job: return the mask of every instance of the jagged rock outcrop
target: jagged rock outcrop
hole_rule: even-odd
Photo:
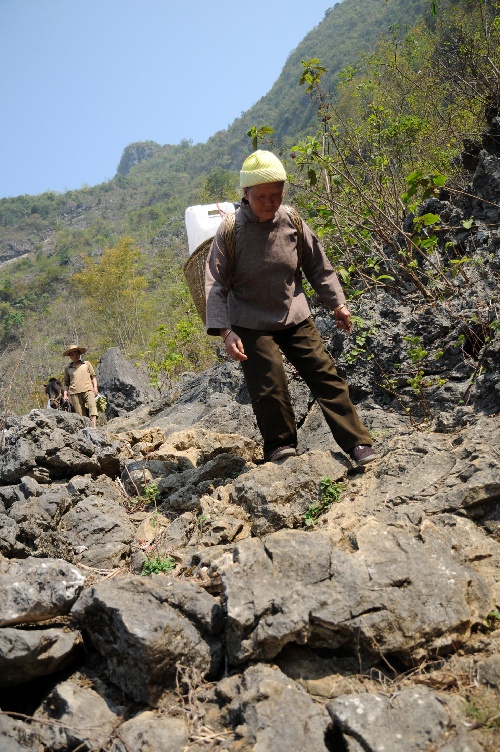
[[[151,141],[144,142],[138,142],[128,145],[124,150],[117,169],[117,175],[127,175],[132,167],[142,162],[142,161],[151,159],[154,155],[161,147],[158,143]]]
[[[153,401],[158,395],[157,391],[151,387],[147,373],[135,366],[126,359],[118,347],[108,348],[101,359],[96,370],[96,375],[100,392],[106,396],[107,400],[106,415],[110,418],[125,415],[139,406]]]
[[[0,463],[0,482],[4,484],[19,483],[24,476],[29,476],[41,483],[74,475],[78,473],[117,475],[119,471],[119,462],[116,456],[117,445],[105,438],[102,433],[89,427],[87,419],[77,415],[51,410],[34,410],[27,416],[8,418],[5,422],[2,453]]]

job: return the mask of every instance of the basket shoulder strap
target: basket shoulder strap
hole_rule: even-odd
[[[301,216],[292,206],[286,206],[286,209],[293,224],[297,232],[297,265],[296,274],[299,275],[301,270],[303,254],[303,225]]]
[[[223,236],[228,258],[228,275],[226,281],[226,287],[228,290],[231,286],[234,274],[236,239],[236,214],[232,212],[225,215],[223,222]]]

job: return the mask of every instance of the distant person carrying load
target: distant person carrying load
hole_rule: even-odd
[[[221,336],[228,356],[241,364],[259,429],[264,439],[264,457],[266,461],[276,461],[296,454],[297,430],[281,353],[285,355],[307,384],[318,403],[335,440],[357,465],[364,465],[377,458],[368,430],[361,422],[349,397],[348,385],[338,374],[313,321],[302,285],[302,272],[321,299],[334,313],[338,328],[351,333],[351,315],[338,279],[318,239],[303,220],[300,233],[288,208],[282,204],[286,172],[280,160],[269,151],[257,150],[244,161],[240,175],[240,183],[244,196],[235,216],[235,250],[228,254],[225,243],[227,238],[223,221],[217,230],[207,262],[205,280],[207,334]]]
[[[64,369],[64,400],[68,399],[68,392],[71,403],[78,414],[90,417],[94,428],[96,428],[97,422],[97,410],[95,398],[98,394],[98,388],[97,381],[94,369],[92,365],[89,361],[83,361],[80,356],[88,350],[85,348],[72,343],[68,349],[64,351],[63,356],[69,356],[72,362]]]

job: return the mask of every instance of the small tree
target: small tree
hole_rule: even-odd
[[[200,199],[202,203],[210,203],[224,201],[237,201],[240,199],[239,190],[237,189],[238,181],[236,173],[227,171],[222,169],[217,169],[210,173],[203,183]]]
[[[144,261],[144,255],[131,238],[125,237],[120,239],[115,248],[106,248],[100,258],[96,259],[88,257],[84,258],[84,268],[72,276],[72,280],[77,290],[83,294],[86,303],[96,321],[96,332],[101,335],[103,348],[118,344],[125,352],[135,348],[141,343],[145,345],[145,322],[148,318],[149,307],[146,292],[148,284],[141,271]]]
[[[195,309],[184,278],[180,276],[172,276],[164,291],[169,301],[169,308],[165,323],[161,324],[150,339],[144,356],[149,368],[152,384],[160,389],[173,383],[181,373],[188,371],[198,371],[213,365],[216,360],[215,349],[215,339],[206,335],[203,325]]]

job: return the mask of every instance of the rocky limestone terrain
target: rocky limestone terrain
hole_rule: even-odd
[[[205,374],[187,374],[161,398],[114,347],[99,364],[99,383],[108,397],[108,420],[95,430],[85,417],[42,409],[2,421],[0,470],[0,744],[1,752],[87,750],[190,752],[229,750],[233,752],[495,752],[500,746],[500,332],[498,308],[500,160],[492,144],[474,157],[470,194],[453,203],[449,194],[428,200],[449,225],[441,247],[460,246],[466,276],[450,277],[456,291],[438,301],[425,301],[410,289],[406,297],[389,291],[360,299],[357,330],[349,339],[334,330],[330,316],[313,301],[316,321],[341,369],[347,373],[354,401],[374,438],[380,459],[364,469],[355,468],[333,441],[306,387],[290,368],[290,385],[299,428],[298,456],[266,464],[239,365],[224,360]]]

